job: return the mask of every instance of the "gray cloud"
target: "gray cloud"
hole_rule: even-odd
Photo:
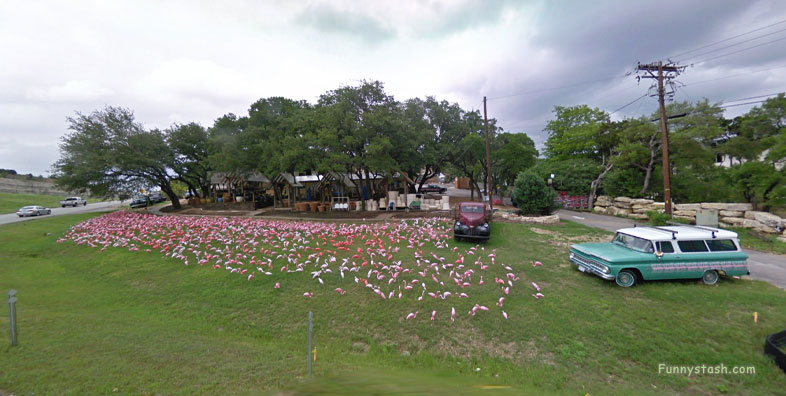
[[[78,111],[85,113],[111,105],[133,108],[138,120],[148,127],[164,128],[174,123],[196,121],[208,126],[223,113],[244,114],[255,99],[273,95],[313,101],[327,90],[365,78],[383,80],[389,93],[400,100],[430,95],[458,103],[466,109],[480,109],[483,96],[489,97],[489,113],[505,130],[528,133],[539,146],[546,140],[542,130],[552,115],[552,107],[584,104],[612,111],[647,92],[648,81],[637,85],[634,76],[623,76],[639,62],[649,62],[785,19],[786,11],[781,0],[691,2],[670,0],[653,3],[606,1],[459,1],[421,0],[386,2],[339,0],[306,3],[235,2],[228,6],[213,7],[185,0],[173,0],[166,8],[151,0],[139,0],[131,7],[122,3],[52,2],[0,2],[0,111],[0,168],[12,168],[24,173],[45,173],[57,158],[57,141],[67,130],[66,118]],[[713,102],[784,91],[786,82],[785,41],[717,59],[688,69],[679,80],[689,85],[678,90],[676,100],[698,100],[706,96]],[[655,111],[656,101],[647,97],[620,111],[614,117],[637,116]],[[750,107],[728,108],[727,117],[744,113]],[[675,58],[689,62],[688,55]],[[786,37],[784,32],[769,38]]]
[[[589,2],[575,2],[571,7],[560,1],[559,7],[546,7],[535,35],[529,44],[553,53],[549,67],[539,69],[536,75],[520,78],[510,77],[510,84],[484,92],[490,97],[504,97],[490,102],[501,125],[528,126],[526,131],[536,142],[545,141],[544,122],[538,123],[536,119],[550,119],[550,111],[556,105],[588,104],[611,112],[645,93],[651,81],[643,81],[637,85],[635,75],[625,78],[624,74],[633,70],[637,62],[646,63],[723,39],[785,18],[786,12],[773,1],[753,2],[719,1],[709,4],[701,2],[662,1],[655,8],[649,3]],[[684,82],[704,80],[709,68],[715,68],[718,75],[723,76],[744,70],[761,69],[786,62],[786,53],[776,50],[778,43],[727,57],[688,69],[679,79]],[[737,82],[732,81],[686,87],[678,90],[676,100],[698,100],[706,96],[714,101],[743,97],[742,92],[761,92],[768,85],[761,80],[740,78]],[[619,115],[636,116],[653,111],[657,105],[652,98],[644,98],[634,105],[622,110]],[[507,64],[495,67],[495,75],[524,75],[516,70],[526,70],[528,64],[521,63],[514,68]],[[678,57],[674,60],[688,60],[693,55],[716,48],[712,48]],[[693,59],[699,60],[733,51],[729,49]],[[620,76],[604,82],[580,83],[614,76]],[[570,88],[545,91],[539,90],[563,86],[574,86]],[[785,37],[782,33],[771,38]],[[526,94],[504,98],[517,93]],[[757,42],[737,47],[744,48]]]
[[[326,4],[305,8],[296,18],[296,22],[302,27],[312,29],[322,33],[339,34],[355,39],[370,42],[377,42],[390,40],[396,38],[396,33],[394,29],[390,27],[384,26],[382,22],[368,15],[350,11],[341,11],[334,7]]]

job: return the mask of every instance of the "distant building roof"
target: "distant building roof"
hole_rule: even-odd
[[[278,184],[287,183],[291,186],[297,188],[304,187],[303,185],[299,183],[295,180],[295,176],[290,173],[281,173],[273,179],[273,182]]]

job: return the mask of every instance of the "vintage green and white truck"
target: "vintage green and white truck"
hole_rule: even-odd
[[[569,260],[577,266],[580,271],[596,275],[607,280],[615,280],[618,285],[625,287],[632,286],[641,280],[700,279],[706,284],[716,284],[720,275],[731,276],[749,275],[747,264],[748,255],[742,251],[736,232],[701,226],[664,226],[662,227],[638,227],[619,229],[611,243],[587,243],[571,245]]]

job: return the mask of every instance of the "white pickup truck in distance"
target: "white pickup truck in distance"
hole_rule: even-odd
[[[70,206],[75,207],[79,205],[86,206],[87,202],[83,199],[79,197],[69,197],[64,200],[62,200],[59,202],[62,208],[63,207]]]

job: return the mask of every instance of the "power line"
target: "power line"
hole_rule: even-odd
[[[760,36],[755,37],[742,41],[722,47],[700,53],[679,61],[677,62],[687,62],[687,60],[696,58],[719,51],[746,43],[766,37],[782,32],[786,31],[786,29],[782,29],[777,31],[768,33]]]
[[[747,100],[761,98],[779,95],[785,93],[783,92],[779,92],[775,93],[769,94],[755,96],[744,98],[733,100],[723,101],[720,103],[725,103],[742,101]]]
[[[786,23],[786,19],[760,28],[759,28],[746,32],[715,42],[690,50],[667,57],[668,58],[676,58],[680,56],[719,44],[756,32],[781,24]]]
[[[681,92],[687,96],[690,101],[690,102],[694,102],[694,101],[690,94],[685,90],[683,86],[680,86],[678,87],[680,91]]]
[[[786,37],[784,37],[779,39],[773,40],[763,43],[735,51],[725,54],[720,55],[697,62],[691,63],[691,66],[695,66],[701,64],[723,57],[736,54],[742,52],[756,48],[776,42],[786,40]]]
[[[645,97],[649,96],[649,93],[645,93],[645,94],[626,104],[617,109],[610,113],[608,114],[611,115],[612,115],[621,110],[637,102]]]
[[[766,101],[767,100],[758,100],[760,101],[755,101],[743,103],[727,105],[716,106],[722,108],[734,107],[739,106],[747,105],[751,104],[762,103]]]
[[[685,84],[685,86],[689,86],[701,84],[703,83],[716,81],[725,79],[738,77],[741,76],[745,76],[757,73],[774,70],[784,68],[786,68],[786,65],[785,65],[775,67],[766,69],[743,73],[740,73],[717,78],[692,82]]]
[[[586,81],[573,84],[569,85],[547,88],[525,91],[518,93],[507,95],[488,98],[487,100],[505,99],[506,98],[521,96],[537,93],[540,93],[564,89],[571,88],[578,86],[600,82],[608,81],[612,80],[626,77],[630,75],[630,72],[625,75],[617,76],[601,79]]]

